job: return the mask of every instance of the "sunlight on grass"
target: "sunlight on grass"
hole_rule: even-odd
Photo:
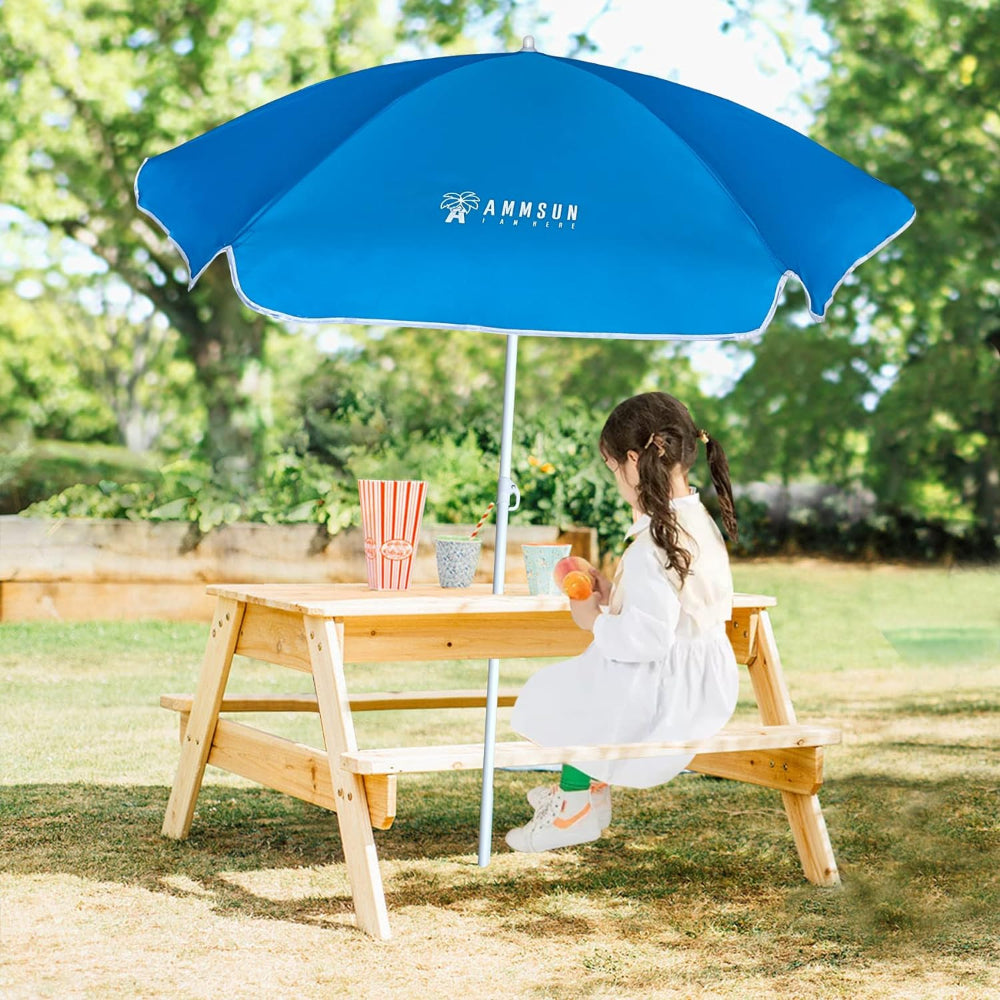
[[[513,855],[503,846],[502,831],[527,819],[526,791],[549,776],[523,771],[497,772],[494,858],[485,870],[476,864],[479,773],[412,775],[399,779],[397,823],[374,834],[395,938],[379,944],[357,933],[334,815],[209,767],[188,840],[170,841],[158,835],[178,754],[177,718],[158,707],[159,693],[192,691],[205,639],[203,626],[154,623],[0,626],[0,868],[5,996],[135,997],[259,996],[421,998],[458,993],[474,998],[761,997],[996,998],[1000,896],[1000,674],[997,572],[848,567],[817,562],[738,564],[738,587],[779,597],[773,620],[799,719],[830,721],[844,729],[844,744],[826,749],[822,804],[845,884],[836,890],[805,884],[779,797],[765,789],[685,774],[661,789],[615,791],[613,825],[596,844],[542,855]],[[356,717],[361,745],[481,739],[482,711],[368,713]],[[485,663],[348,667],[348,683],[354,690],[482,686]],[[230,684],[234,691],[310,691],[309,676],[237,657]],[[267,716],[267,727],[319,746],[317,715]],[[501,684],[517,686],[538,664],[503,663]],[[744,678],[739,715],[754,717],[749,685]]]

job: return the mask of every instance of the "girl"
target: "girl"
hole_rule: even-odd
[[[696,427],[686,407],[669,394],[654,392],[635,396],[618,405],[606,420],[598,447],[634,517],[626,538],[631,542],[620,561],[613,584],[595,570],[593,597],[570,603],[575,624],[594,633],[593,642],[579,657],[541,669],[527,682],[512,711],[512,729],[540,745],[608,744],[709,738],[727,722],[736,706],[739,673],[724,623],[731,617],[733,588],[727,552],[721,533],[687,479],[703,442],[727,534],[738,539],[727,460],[720,445]],[[644,788],[666,782],[688,766],[690,756],[587,762],[586,773],[564,764],[558,786],[534,788],[527,796],[536,813],[529,823],[508,832],[505,840],[516,851],[537,852],[596,840],[611,821],[610,784]]]

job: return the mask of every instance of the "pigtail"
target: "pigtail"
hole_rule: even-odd
[[[654,541],[667,555],[666,569],[675,569],[682,585],[689,573],[692,560],[692,553],[681,544],[681,533],[676,514],[670,500],[669,467],[661,460],[664,452],[662,435],[654,434],[640,455],[638,464],[639,482],[637,497],[640,508],[650,516],[650,532]]]
[[[721,444],[702,430],[701,435],[706,445],[707,458],[712,479],[718,499],[724,526],[731,539],[735,542],[739,541],[737,520],[734,507],[734,501],[727,458]]]

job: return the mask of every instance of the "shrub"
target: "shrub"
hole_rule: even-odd
[[[190,521],[203,533],[220,524],[241,521],[272,523],[313,522],[324,526],[331,535],[358,520],[356,487],[332,476],[331,470],[312,458],[291,453],[271,454],[261,467],[256,484],[240,494],[231,485],[214,476],[207,464],[188,459],[166,464],[158,473],[138,482],[121,482],[106,479],[94,484],[77,484],[22,511],[29,516],[58,517],[100,517],[160,521]]]
[[[119,446],[101,444],[41,440],[34,442],[26,441],[9,448],[0,458],[0,513],[14,513],[34,503],[77,484],[95,484],[103,480],[128,482],[150,476],[160,460],[160,456],[148,454],[141,455]]]

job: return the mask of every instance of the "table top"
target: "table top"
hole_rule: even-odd
[[[364,584],[293,584],[228,583],[209,585],[206,589],[209,594],[242,602],[326,618],[389,616],[486,614],[525,614],[569,611],[569,599],[562,595],[530,595],[525,584],[513,584],[501,595],[494,595],[490,584],[475,584],[470,587],[445,589],[432,584],[413,584],[406,591],[372,590]],[[778,601],[772,596],[739,593],[734,595],[733,607],[737,609],[774,607]]]

